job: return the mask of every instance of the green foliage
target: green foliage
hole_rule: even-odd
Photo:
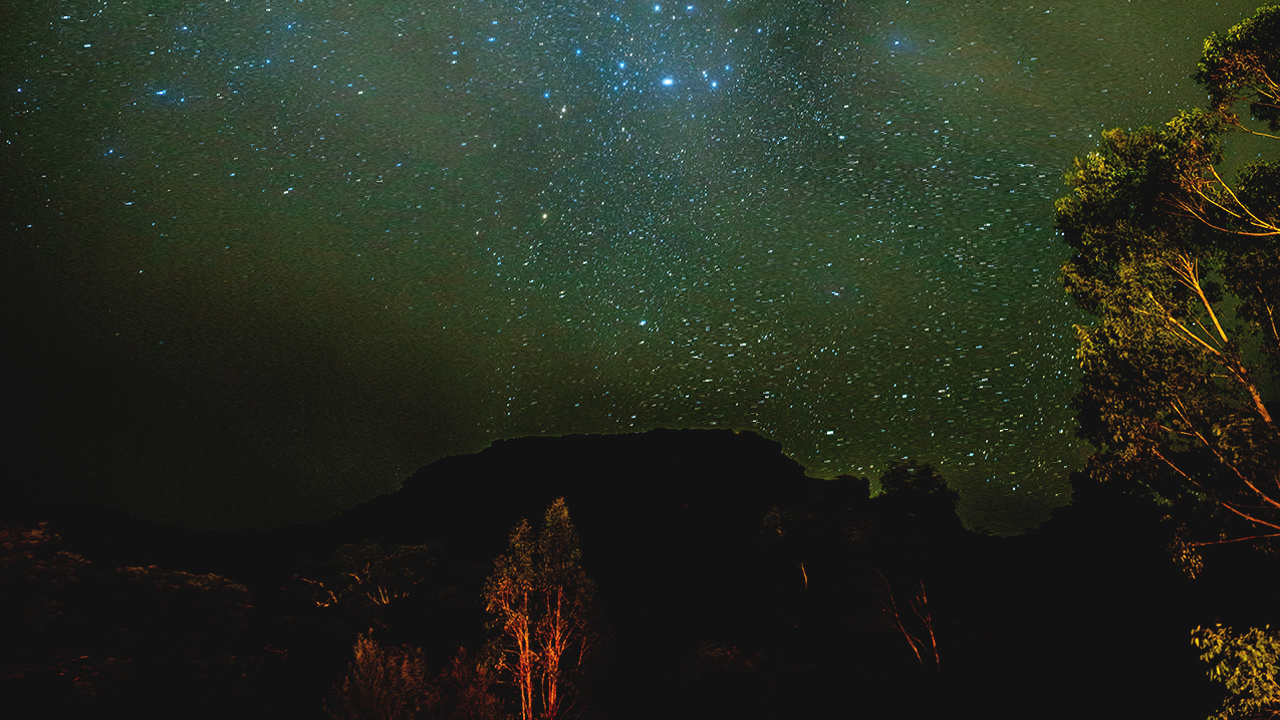
[[[1253,118],[1268,122],[1272,131],[1280,130],[1280,107],[1275,79],[1280,78],[1280,6],[1268,5],[1259,8],[1255,16],[1236,25],[1224,35],[1213,33],[1205,40],[1204,53],[1195,79],[1208,89],[1213,109],[1228,113],[1240,102],[1248,102]]]
[[[1065,178],[1071,193],[1056,203],[1058,226],[1073,255],[1061,270],[1065,288],[1076,304],[1096,317],[1094,324],[1077,327],[1082,384],[1074,400],[1082,436],[1095,446],[1087,471],[1096,481],[1120,483],[1154,501],[1175,527],[1177,553],[1186,568],[1198,569],[1200,546],[1243,538],[1268,539],[1280,533],[1280,434],[1262,395],[1277,383],[1280,336],[1273,318],[1280,292],[1280,164],[1260,161],[1244,168],[1233,186],[1222,179],[1223,139],[1233,132],[1252,132],[1231,112],[1236,102],[1250,101],[1254,119],[1276,122],[1274,78],[1280,51],[1280,10],[1268,6],[1224,35],[1210,37],[1198,77],[1214,98],[1210,109],[1181,112],[1163,127],[1105,131],[1099,149],[1077,162]]]
[[[1210,665],[1208,675],[1210,679],[1224,684],[1228,694],[1221,711],[1213,717],[1222,720],[1238,718],[1273,717],[1280,714],[1280,636],[1271,632],[1269,626],[1262,629],[1251,628],[1241,634],[1217,624],[1211,628],[1197,627],[1192,634],[1192,644],[1201,652],[1200,659]]]
[[[1074,400],[1082,436],[1095,446],[1086,471],[1096,481],[1117,484],[1153,501],[1155,512],[1172,526],[1171,555],[1193,578],[1203,571],[1205,546],[1265,549],[1280,537],[1280,431],[1263,396],[1280,386],[1280,337],[1275,316],[1280,299],[1280,163],[1268,160],[1245,165],[1231,184],[1220,173],[1228,138],[1239,133],[1280,141],[1250,125],[1265,122],[1273,134],[1280,124],[1280,6],[1264,6],[1251,18],[1207,39],[1196,79],[1209,91],[1209,108],[1181,112],[1163,127],[1105,131],[1098,149],[1077,162],[1065,178],[1071,192],[1056,204],[1058,227],[1073,254],[1062,270],[1064,286],[1077,305],[1095,317],[1093,324],[1077,328],[1082,384]],[[1280,687],[1276,684],[1280,639],[1265,628],[1238,633],[1221,626],[1195,629],[1192,641],[1210,666],[1209,677],[1225,684],[1228,694],[1218,719],[1280,715]],[[1246,102],[1250,120],[1241,120],[1235,108]]]

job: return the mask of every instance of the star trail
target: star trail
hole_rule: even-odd
[[[6,14],[4,155],[10,182],[5,277],[15,300],[8,316],[30,379],[31,438],[58,462],[40,462],[35,479],[74,476],[74,492],[187,523],[266,524],[322,514],[392,488],[418,465],[504,437],[697,426],[753,430],[776,440],[814,476],[877,475],[891,459],[933,462],[958,490],[970,525],[1002,531],[1027,527],[1070,499],[1067,477],[1086,453],[1074,437],[1075,315],[1056,280],[1064,252],[1053,229],[1052,206],[1071,158],[1089,151],[1100,128],[1154,123],[1201,99],[1189,79],[1206,27],[1228,27],[1255,7],[1242,1],[1188,9],[1119,0],[1046,5],[984,1],[694,2],[475,0],[464,2],[126,2],[41,0]]]

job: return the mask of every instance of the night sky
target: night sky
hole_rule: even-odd
[[[750,429],[775,439],[814,476],[877,475],[891,459],[932,461],[962,494],[961,512],[972,527],[1007,531],[1033,524],[1070,498],[1067,477],[1087,451],[1073,436],[1074,311],[1056,280],[1065,252],[1053,230],[1052,206],[1072,157],[1093,149],[1100,128],[1158,123],[1203,97],[1190,79],[1205,36],[1253,14],[1257,1],[1080,0],[1048,5],[980,0],[716,1],[158,1],[25,1],[0,11],[5,189],[2,269],[10,412],[25,428],[9,438],[14,481],[188,525],[239,527],[314,519],[395,487],[413,470],[441,456],[478,450],[496,438],[690,427]]]

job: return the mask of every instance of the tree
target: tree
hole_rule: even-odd
[[[883,620],[886,626],[903,636],[921,667],[940,669],[940,659],[933,617],[928,604],[928,598],[923,580],[918,580],[903,603],[899,602],[900,593],[895,591],[887,577],[877,569],[877,574],[881,582],[881,599],[883,611]]]
[[[1251,127],[1263,120],[1276,133],[1280,103],[1280,7],[1266,7],[1225,34],[1209,36],[1196,78],[1209,91],[1209,108],[1181,112],[1163,127],[1104,131],[1100,149],[1077,161],[1066,177],[1071,193],[1057,202],[1058,227],[1074,254],[1063,268],[1063,283],[1076,304],[1097,318],[1091,326],[1077,326],[1082,382],[1074,401],[1080,421],[1080,434],[1095,446],[1086,470],[1094,480],[1121,483],[1153,499],[1174,527],[1173,544],[1190,569],[1198,568],[1201,547],[1236,542],[1267,543],[1280,536],[1280,433],[1263,395],[1277,386],[1280,350],[1275,313],[1280,286],[1280,163],[1265,161],[1244,165],[1233,184],[1222,179],[1225,139],[1243,134],[1277,141],[1280,137]],[[1241,102],[1249,103],[1250,122],[1234,114]]]
[[[512,531],[507,552],[496,559],[494,571],[486,583],[484,597],[498,647],[497,668],[518,691],[522,720],[554,720],[568,715],[583,694],[582,677],[598,641],[594,628],[594,585],[581,568],[581,553],[577,534],[562,497],[548,507],[541,532],[535,537],[527,521],[522,520]]]
[[[1171,548],[1193,577],[1202,567],[1200,550],[1207,547],[1276,549],[1280,531],[1280,431],[1265,398],[1280,382],[1280,336],[1275,315],[1280,294],[1280,163],[1264,160],[1243,165],[1232,184],[1223,178],[1225,141],[1243,136],[1271,142],[1280,138],[1280,7],[1267,5],[1223,35],[1213,33],[1207,40],[1195,79],[1208,90],[1208,108],[1181,112],[1163,127],[1105,131],[1100,148],[1075,164],[1066,177],[1071,193],[1057,202],[1058,226],[1074,255],[1063,267],[1064,287],[1079,306],[1097,318],[1091,326],[1077,328],[1082,381],[1075,399],[1081,434],[1095,446],[1086,469],[1092,480],[1120,484],[1155,501],[1173,530]],[[1194,631],[1193,642],[1210,666],[1209,678],[1225,683],[1228,694],[1219,718],[1275,716],[1280,709],[1276,672],[1277,640],[1266,628],[1239,633],[1219,626]],[[1235,108],[1247,102],[1249,119],[1241,119]],[[1255,563],[1246,573],[1274,572]]]
[[[387,629],[386,611],[396,602],[410,596],[439,561],[436,548],[429,544],[396,546],[387,548],[368,539],[356,544],[345,544],[338,548],[327,563],[310,563],[302,570],[307,574],[294,577],[312,587],[314,601],[318,607],[346,609],[362,626],[370,622]]]
[[[1216,720],[1228,720],[1232,718],[1275,717],[1280,713],[1280,635],[1271,632],[1269,626],[1263,629],[1251,628],[1243,633],[1237,633],[1219,624],[1211,628],[1196,628],[1193,632],[1193,645],[1203,651],[1199,659],[1212,665],[1208,677],[1224,684],[1230,694],[1220,713],[1215,716]]]
[[[330,712],[331,716],[340,720],[407,720],[416,717],[438,700],[438,694],[427,681],[427,671],[422,651],[408,646],[385,647],[370,636],[361,634],[353,646],[353,659],[345,676],[335,694]]]
[[[936,503],[950,512],[954,512],[959,496],[957,492],[949,487],[943,477],[928,463],[923,463],[890,461],[888,468],[879,481],[882,495],[889,498],[904,498],[905,502],[926,503]]]
[[[457,720],[496,720],[503,717],[501,700],[493,691],[493,681],[494,669],[489,663],[472,658],[463,646],[456,653],[440,675],[441,705],[435,709],[435,717]]]

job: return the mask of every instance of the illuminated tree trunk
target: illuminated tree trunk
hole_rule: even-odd
[[[895,594],[886,577],[877,570],[883,585],[883,605],[886,624],[901,634],[909,645],[921,667],[929,667],[940,668],[940,659],[934,625],[923,581],[917,581],[917,593],[909,599],[908,605],[914,620],[899,608]]]
[[[534,685],[533,681],[535,657],[530,634],[528,608],[528,591],[526,590],[520,594],[520,608],[518,612],[513,613],[510,633],[516,642],[517,650],[517,659],[515,672],[521,703],[523,720],[534,720]]]
[[[530,606],[530,595],[532,588],[532,562],[530,542],[531,532],[527,523],[523,522],[512,532],[508,554],[499,557],[495,564],[495,571],[488,581],[485,592],[487,612],[495,616],[494,624],[505,640],[498,666],[499,671],[508,673],[520,699],[522,720],[534,720],[534,667],[536,663],[531,629]]]
[[[541,636],[542,643],[544,718],[551,719],[559,716],[559,696],[560,664],[565,652],[569,635],[564,616],[564,588],[556,587],[553,594],[548,592],[547,600],[548,606],[545,618],[545,629]]]
[[[581,570],[578,540],[562,500],[557,500],[548,510],[544,526],[536,541],[527,523],[522,521],[512,533],[508,553],[499,557],[485,590],[486,609],[495,618],[490,626],[499,632],[502,645],[498,670],[508,675],[520,698],[522,720],[558,720],[574,708],[575,700],[581,697],[580,671],[593,648],[591,631],[593,584]]]

